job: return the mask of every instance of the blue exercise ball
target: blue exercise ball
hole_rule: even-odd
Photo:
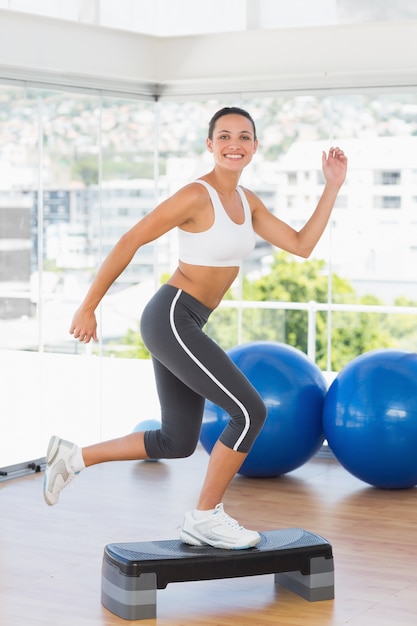
[[[154,419],[148,419],[140,422],[134,427],[133,432],[143,432],[149,430],[157,430],[161,428],[161,424],[158,420]]]
[[[228,351],[229,356],[256,388],[267,406],[267,416],[264,426],[240,469],[239,474],[250,477],[271,477],[281,475],[291,471],[302,465],[318,451],[324,440],[322,425],[322,411],[326,390],[325,378],[319,368],[301,351],[283,343],[261,341],[244,344],[233,348]],[[222,409],[210,401],[206,401],[200,440],[205,450],[209,453],[229,420],[229,415]]]
[[[339,374],[333,382],[326,395],[323,411],[323,426],[328,443],[338,461],[352,474],[363,481],[376,487],[391,489],[410,488],[417,484],[417,353],[392,349],[381,349],[368,352],[352,360]]]

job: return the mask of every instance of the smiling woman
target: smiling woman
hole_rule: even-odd
[[[82,448],[55,435],[51,438],[47,452],[44,494],[47,505],[57,504],[62,489],[84,468],[102,462],[120,460],[177,458],[191,455],[198,444],[205,402],[208,398],[226,411],[230,419],[212,450],[206,475],[195,510],[186,513],[180,536],[183,542],[194,545],[206,544],[225,549],[243,549],[255,546],[261,540],[258,532],[245,529],[224,512],[222,501],[228,486],[246,458],[266,418],[266,407],[260,394],[223,349],[203,332],[203,327],[237,276],[241,262],[253,250],[256,234],[275,246],[301,256],[308,256],[322,235],[346,175],[347,159],[340,147],[322,153],[322,166],[325,183],[324,190],[311,217],[299,231],[274,216],[256,194],[238,185],[243,170],[251,161],[258,146],[255,125],[249,113],[239,107],[224,107],[211,118],[206,144],[215,164],[210,171],[162,202],[120,238],[101,266],[81,305],[74,315],[70,330],[74,337],[84,343],[97,339],[96,308],[110,287],[127,267],[139,249],[176,227],[180,231],[178,267],[147,304],[141,318],[141,336],[152,356],[161,409],[161,429],[130,433],[123,437]]]

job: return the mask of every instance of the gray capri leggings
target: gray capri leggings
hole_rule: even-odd
[[[193,453],[198,443],[206,398],[229,413],[230,419],[219,440],[230,449],[243,452],[249,451],[266,418],[266,407],[258,392],[225,352],[203,332],[202,328],[207,321],[211,310],[186,292],[170,285],[163,285],[148,303],[141,317],[141,335],[152,356],[157,389],[161,407],[161,430],[145,431],[145,448],[149,458],[177,458],[189,456]]]

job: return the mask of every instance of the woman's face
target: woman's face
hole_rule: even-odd
[[[258,143],[254,136],[254,129],[251,121],[244,116],[237,114],[226,114],[217,120],[214,127],[212,139],[208,138],[206,142],[208,150],[213,153],[216,164],[220,164],[234,170],[241,170],[250,162],[257,149]]]

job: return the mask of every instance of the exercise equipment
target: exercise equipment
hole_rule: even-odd
[[[155,419],[148,419],[140,422],[134,427],[133,432],[140,432],[148,430],[156,430],[160,428],[161,428],[161,422]]]
[[[156,618],[157,608],[156,595],[157,589],[166,589],[167,583],[240,577],[274,573],[276,582],[310,601],[330,600],[334,598],[334,566],[331,546],[324,538],[302,529],[294,528],[261,532],[261,541],[256,547],[246,550],[225,550],[208,546],[200,547],[186,545],[179,540],[174,540],[108,544],[104,549],[101,585],[101,599],[104,606],[113,613],[124,619],[136,620]]]
[[[410,488],[417,484],[417,353],[391,349],[380,349],[368,352],[356,358],[343,368],[331,385],[326,396],[323,411],[323,425],[328,444],[341,465],[356,477],[376,487],[389,489]]]
[[[241,345],[228,351],[230,357],[252,383],[263,398],[268,410],[267,419],[250,452],[238,473],[250,477],[266,477],[277,476],[292,471],[306,462],[319,450],[324,440],[322,424],[322,410],[327,387],[324,377],[320,369],[300,350],[278,342],[263,342],[259,341]],[[206,401],[200,440],[205,450],[209,453],[229,420],[229,415],[222,409],[210,401]]]

